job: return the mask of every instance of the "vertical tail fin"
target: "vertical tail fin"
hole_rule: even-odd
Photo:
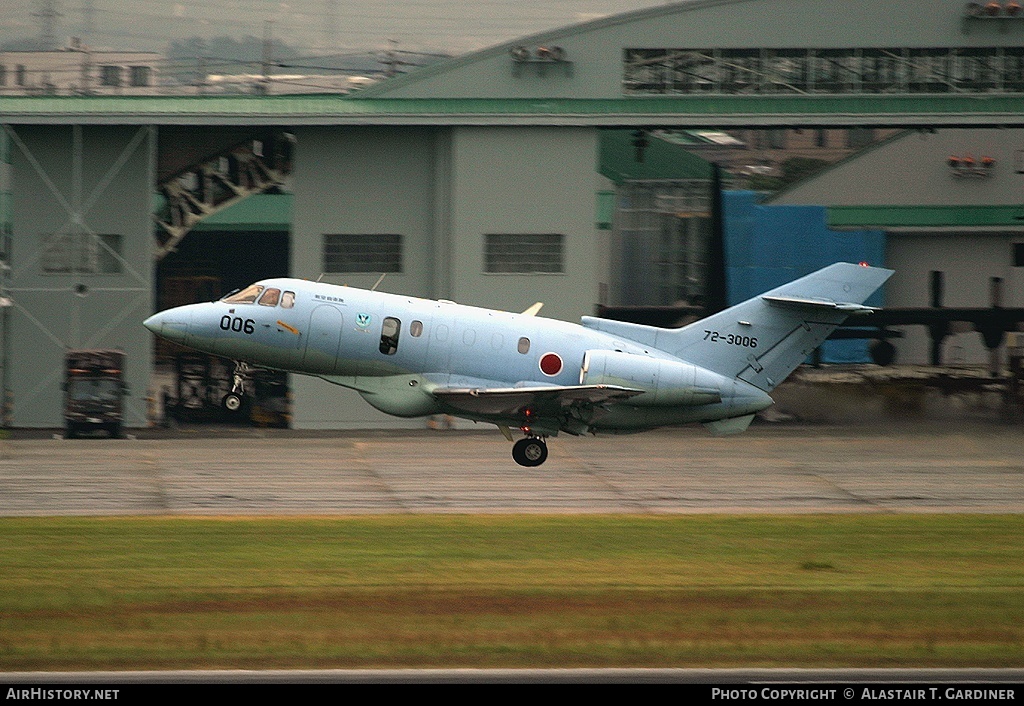
[[[765,391],[770,391],[779,384],[852,313],[871,310],[862,304],[893,274],[892,270],[842,263],[836,263],[680,329],[658,331],[657,347],[682,359],[726,376],[741,379]]]

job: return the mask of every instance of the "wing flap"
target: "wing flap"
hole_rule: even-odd
[[[567,408],[577,406],[594,406],[625,399],[642,394],[643,390],[610,385],[593,385],[565,386],[546,386],[510,388],[436,388],[432,393],[436,398],[457,409],[476,414],[515,417],[528,408],[539,414],[556,414]]]

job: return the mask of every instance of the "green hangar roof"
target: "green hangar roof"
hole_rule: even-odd
[[[401,124],[410,125],[586,125],[602,127],[679,127],[683,128],[769,126],[1024,126],[1024,95],[964,96],[951,95],[899,95],[651,96],[610,99],[561,98],[356,98],[326,95],[304,96],[80,97],[0,97],[0,122],[8,124],[112,124],[317,125]]]
[[[600,171],[603,176],[616,183],[635,180],[711,180],[711,164],[680,146],[653,135],[644,136],[646,142],[639,156],[634,131],[626,130],[602,130],[600,134]]]

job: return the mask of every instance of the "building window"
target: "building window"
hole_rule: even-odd
[[[0,63],[0,86],[6,86],[7,82],[6,67]]]
[[[1022,49],[1014,46],[979,46],[967,48],[933,47],[853,47],[824,49],[792,48],[731,49],[725,48],[627,48],[623,50],[623,91],[627,94],[675,94],[698,93],[729,94],[829,93],[833,94],[880,93],[1019,92],[1022,84]]]
[[[324,234],[323,239],[323,272],[328,273],[402,273],[402,237],[396,234]]]
[[[123,272],[122,238],[121,234],[90,234],[62,233],[45,235],[43,239],[43,252],[41,257],[42,271],[47,274],[79,273],[88,274],[119,274]]]
[[[560,234],[486,234],[485,239],[485,272],[490,273],[513,274],[564,273],[564,236]]]
[[[120,87],[122,84],[122,67],[115,65],[104,65],[100,67],[100,85],[106,87]]]
[[[147,66],[132,66],[130,69],[130,85],[133,87],[145,87],[151,85],[151,68]]]
[[[27,85],[27,73],[25,65],[20,65],[20,64],[16,66],[16,76],[15,78],[17,86],[23,87]]]

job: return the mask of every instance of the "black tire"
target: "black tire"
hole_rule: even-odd
[[[527,467],[535,467],[544,463],[548,455],[548,450],[546,444],[541,438],[530,437],[519,440],[514,446],[512,453],[513,458],[519,465]]]
[[[235,393],[228,393],[222,400],[222,407],[228,412],[233,414],[237,413],[241,410],[243,402],[242,397]]]
[[[894,345],[890,342],[886,340],[879,340],[869,344],[869,351],[873,362],[881,366],[887,366],[893,364],[896,358],[896,350]]]

